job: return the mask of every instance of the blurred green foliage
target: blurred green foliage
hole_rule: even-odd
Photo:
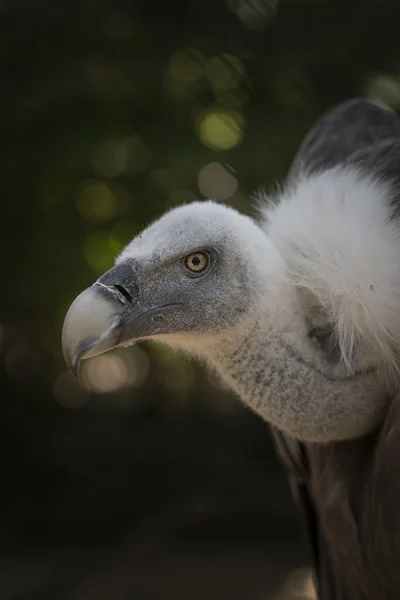
[[[210,494],[220,514],[253,513],[270,525],[277,515],[294,516],[287,488],[274,456],[265,425],[247,411],[209,375],[189,361],[175,357],[156,345],[118,355],[137,374],[109,393],[77,387],[66,372],[60,349],[60,330],[65,311],[74,297],[113,264],[113,258],[141,228],[172,206],[209,195],[251,214],[250,194],[262,185],[269,189],[283,177],[303,133],[324,110],[346,98],[361,94],[400,107],[400,3],[368,0],[185,0],[148,2],[115,0],[35,0],[1,2],[0,105],[1,266],[0,333],[1,442],[3,459],[2,529],[6,538],[58,542],[68,536],[83,539],[117,534],[192,494]],[[260,525],[249,530],[256,536]]]

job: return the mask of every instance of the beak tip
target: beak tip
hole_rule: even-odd
[[[81,361],[79,356],[76,356],[69,362],[69,366],[72,373],[76,379],[79,379],[80,367],[80,365]]]
[[[65,362],[68,368],[75,378],[79,378],[81,358],[81,353],[79,352],[72,353],[67,350],[63,346],[63,353]]]

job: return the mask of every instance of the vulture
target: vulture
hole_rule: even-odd
[[[400,600],[400,121],[391,109],[362,98],[346,100],[320,117],[304,138],[283,184],[271,194],[258,194],[256,219],[245,216],[229,206],[209,200],[197,201],[170,210],[133,239],[116,259],[114,266],[77,297],[65,317],[61,342],[66,362],[77,377],[81,361],[119,346],[126,346],[141,340],[155,340],[199,358],[212,367],[240,399],[267,423],[302,513],[312,551],[317,593],[319,600]]]

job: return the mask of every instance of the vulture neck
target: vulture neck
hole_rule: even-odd
[[[357,438],[375,429],[381,421],[387,398],[386,387],[375,371],[351,374],[339,365],[332,367],[311,342],[295,289],[287,283],[281,283],[288,289],[282,289],[263,311],[263,307],[253,307],[252,315],[234,331],[210,341],[204,353],[222,377],[247,405],[271,424],[302,441],[324,443]]]

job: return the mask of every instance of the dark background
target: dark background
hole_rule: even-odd
[[[282,179],[304,132],[321,113],[341,100],[362,94],[400,108],[400,1],[230,0],[123,1],[119,0],[3,0],[0,4],[0,242],[1,264],[0,325],[0,447],[1,465],[0,532],[0,600],[257,600],[305,598],[309,579],[309,559],[284,473],[275,457],[266,426],[197,365],[158,346],[139,346],[92,360],[84,372],[84,387],[73,380],[66,370],[60,350],[60,330],[67,307],[76,295],[113,264],[113,257],[140,229],[168,208],[196,198],[213,197],[250,213],[252,192]]]

